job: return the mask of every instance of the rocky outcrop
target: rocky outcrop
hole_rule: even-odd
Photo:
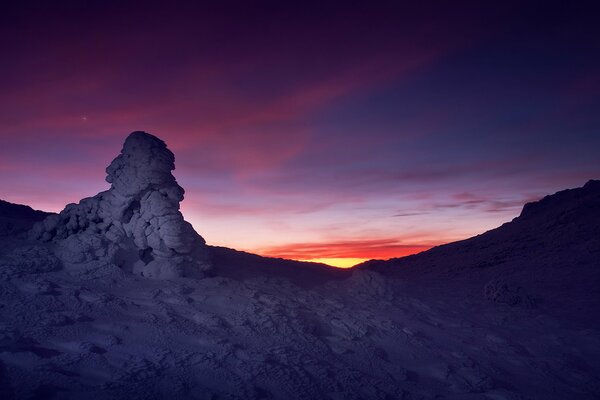
[[[92,197],[81,200],[78,204],[69,204],[59,215],[52,215],[33,227],[30,234],[33,239],[57,243],[58,253],[66,263],[82,263],[101,260],[113,262],[123,268],[147,277],[164,278],[201,275],[210,268],[204,239],[184,220],[178,206],[184,197],[184,189],[178,185],[171,172],[175,167],[173,154],[159,138],[144,132],[134,132],[127,137],[121,152],[107,168],[107,182],[111,183],[111,188]]]

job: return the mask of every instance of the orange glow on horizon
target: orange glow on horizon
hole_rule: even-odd
[[[333,267],[342,268],[350,268],[356,265],[368,260],[367,258],[314,258],[316,259],[301,260],[297,260],[300,261],[313,262],[317,263],[321,263],[329,265]]]
[[[355,265],[371,259],[386,259],[402,257],[428,250],[436,244],[405,244],[396,239],[378,239],[353,240],[323,243],[294,243],[263,249],[259,249],[251,252],[264,256],[328,264],[334,267],[343,268],[349,268]]]

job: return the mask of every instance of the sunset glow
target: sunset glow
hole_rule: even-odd
[[[165,10],[151,2],[142,9],[123,5],[118,14],[99,4],[60,6],[42,2],[35,14],[17,4],[3,10],[0,31],[2,51],[0,105],[0,198],[47,211],[60,211],[65,205],[108,188],[104,170],[129,132],[142,129],[163,138],[176,156],[175,176],[187,192],[181,211],[208,243],[278,257],[317,261],[343,267],[371,258],[383,259],[421,252],[435,245],[481,233],[517,216],[523,204],[565,187],[579,186],[600,174],[598,129],[600,100],[598,42],[584,30],[563,30],[561,10],[537,22],[537,29],[511,5],[476,5],[478,18],[468,18],[474,6],[449,5],[431,9],[390,4],[378,6],[364,4],[358,11],[324,5],[317,14],[297,7],[260,12],[243,5],[233,14],[223,7],[190,4]],[[560,47],[565,34],[582,48]],[[587,146],[577,145],[585,137]]]
[[[368,258],[314,258],[316,259],[300,260],[298,261],[305,261],[319,263],[323,263],[332,266],[340,268],[349,268],[368,260]]]

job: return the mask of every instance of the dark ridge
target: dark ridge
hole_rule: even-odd
[[[53,213],[46,212],[32,209],[31,207],[25,205],[15,204],[1,200],[0,201],[0,236],[18,235],[30,229],[35,223],[40,221]]]
[[[574,211],[582,212],[598,206],[598,199],[600,195],[600,180],[589,180],[583,187],[563,190],[551,195],[546,196],[538,201],[532,202],[525,204],[521,213],[517,219],[526,219],[542,217],[542,218],[553,217],[560,217],[560,214],[568,213]]]
[[[270,278],[284,278],[300,286],[309,286],[321,284],[327,281],[342,279],[351,276],[352,270],[338,268],[320,263],[306,262],[277,258],[271,258],[223,247],[209,246],[211,260],[215,266],[212,273],[219,276],[240,280],[248,279],[258,276]]]
[[[402,265],[413,265],[415,260],[420,260],[448,252],[454,253],[475,251],[478,247],[483,245],[485,249],[496,246],[501,247],[505,253],[521,249],[528,243],[543,248],[547,248],[552,253],[559,249],[567,251],[569,246],[575,246],[589,240],[600,247],[600,180],[590,180],[583,187],[563,190],[551,195],[546,196],[540,200],[525,204],[520,215],[511,221],[484,233],[464,240],[441,245],[420,253],[408,256],[386,260],[369,260],[355,266],[355,268],[380,269]],[[480,260],[476,262],[477,266],[492,264],[497,264],[502,257],[496,255],[495,259]]]

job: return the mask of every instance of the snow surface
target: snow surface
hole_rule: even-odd
[[[368,262],[351,270],[338,270],[324,265],[266,258],[229,249],[201,245],[202,251],[210,255],[212,270],[199,279],[189,275],[148,279],[99,244],[77,244],[68,255],[64,241],[97,237],[103,240],[102,234],[82,235],[80,230],[61,239],[42,240],[14,229],[0,232],[0,398],[123,399],[600,399],[600,262],[600,182],[592,181],[582,188],[561,192],[525,207],[521,216],[499,228],[479,236],[402,259]]]

